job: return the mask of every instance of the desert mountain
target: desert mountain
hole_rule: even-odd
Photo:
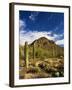
[[[31,78],[41,78],[56,77],[64,77],[64,57],[63,59],[64,55],[64,48],[59,46],[54,43],[56,42],[46,39],[48,38],[42,37],[34,41],[30,44],[28,46],[28,42],[25,42],[25,46],[20,46],[20,51],[19,49],[20,53],[19,55],[20,57],[20,63],[19,61],[20,65],[19,63],[20,69],[20,77],[18,78],[22,79],[26,78],[24,79]]]
[[[34,41],[29,45],[29,50],[30,48],[29,52],[30,50],[30,56],[32,56],[33,45],[36,45],[34,46],[35,48],[35,57],[39,58],[43,58],[56,57],[64,56],[64,48],[57,45],[56,45],[54,41],[50,40],[45,37],[42,37]]]

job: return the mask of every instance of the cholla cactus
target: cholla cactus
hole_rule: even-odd
[[[28,42],[25,42],[25,49],[24,47],[25,51],[24,49],[25,53],[25,64],[27,69],[28,67]]]

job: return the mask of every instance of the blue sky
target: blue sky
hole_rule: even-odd
[[[62,46],[64,46],[64,13],[59,13],[55,12],[57,13],[53,12],[42,12],[28,11],[19,11],[19,23],[20,37],[20,44],[24,45],[23,44],[26,42],[24,41],[28,41],[29,44],[33,42],[34,40],[39,38],[41,37],[45,37],[51,40],[55,41],[56,44]]]

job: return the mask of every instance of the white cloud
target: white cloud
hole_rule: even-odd
[[[24,20],[19,20],[19,27],[23,27],[21,26],[26,27],[26,24]]]
[[[58,45],[64,45],[64,39],[60,40],[56,40],[58,41],[54,42]]]
[[[30,19],[34,21],[35,19],[36,18],[32,15],[30,15],[29,18]]]
[[[55,36],[55,41],[60,40],[64,35],[64,33],[60,34],[53,34],[54,38]]]
[[[20,31],[24,29],[25,29],[26,25],[26,22],[23,20],[19,20],[19,25]]]
[[[59,45],[64,45],[64,40],[59,40],[61,36],[62,38],[63,34],[59,34],[61,35],[56,34],[51,31],[35,31],[37,30],[33,31],[29,30],[27,32],[26,26],[26,22],[24,20],[20,20],[19,22],[20,34],[20,44],[23,45],[25,44],[25,40],[26,41],[30,44],[31,43],[35,40],[41,37],[46,37],[47,39],[55,41],[56,44]]]
[[[36,17],[38,16],[39,12],[32,12],[30,16],[29,17],[30,20],[35,21]]]
[[[25,41],[26,41],[30,44],[31,43],[35,40],[41,37],[46,37],[47,39],[55,41],[55,37],[54,36],[50,36],[50,34],[53,32],[48,32],[44,31],[40,32],[36,31],[28,31],[30,32],[26,32],[20,33],[20,44],[23,45],[24,45]]]

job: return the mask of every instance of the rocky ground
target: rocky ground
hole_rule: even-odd
[[[20,60],[19,73],[19,78],[21,79],[25,79],[38,78],[44,78],[57,77],[64,77],[64,59],[62,58],[47,58],[49,59],[41,60],[38,59],[34,60],[29,60],[29,63],[28,68],[26,68],[24,60]]]

